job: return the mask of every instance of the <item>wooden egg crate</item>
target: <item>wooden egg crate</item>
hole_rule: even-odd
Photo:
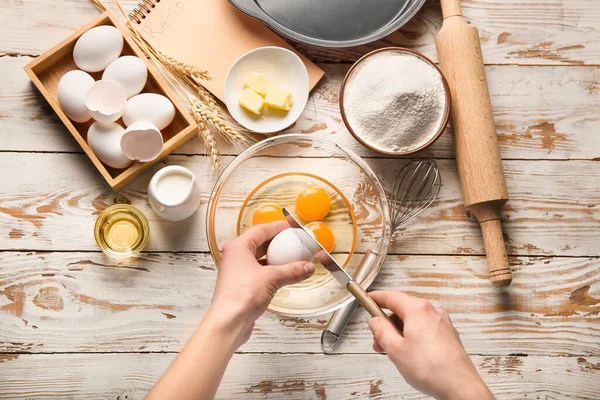
[[[148,60],[144,52],[140,49],[129,35],[126,28],[109,12],[104,12],[98,17],[49,50],[26,65],[24,69],[30,78],[54,110],[113,190],[119,190],[134,179],[151,166],[165,157],[197,134],[198,126],[155,67]],[[82,34],[92,28],[100,25],[112,25],[119,29],[124,39],[124,44],[121,56],[128,55],[137,56],[145,62],[148,69],[148,78],[145,86],[141,93],[155,93],[164,95],[174,104],[176,112],[174,120],[165,128],[161,131],[164,141],[163,149],[160,155],[155,160],[148,162],[136,162],[130,167],[123,169],[114,169],[102,163],[94,153],[87,142],[87,132],[94,120],[83,123],[78,123],[70,120],[62,110],[58,102],[57,93],[57,88],[60,78],[67,72],[77,68],[73,60],[72,54],[75,43]],[[89,74],[96,80],[101,79],[102,71]]]

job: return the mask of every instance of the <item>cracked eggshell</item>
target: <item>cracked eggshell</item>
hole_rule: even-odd
[[[86,72],[78,70],[73,70],[64,74],[59,81],[57,89],[57,97],[61,108],[70,119],[76,122],[82,123],[90,120],[91,116],[85,105],[85,97],[87,92],[94,84],[94,79]]]
[[[103,25],[90,29],[80,36],[75,45],[73,51],[73,60],[79,69],[89,72],[98,72],[103,70],[121,54],[123,48],[124,40],[120,31],[113,26],[107,25]]]
[[[128,98],[138,94],[142,91],[147,81],[148,71],[144,62],[139,58],[135,56],[124,56],[116,59],[105,69],[102,76],[102,80],[109,81],[119,84],[125,91]]]
[[[113,82],[101,80],[94,83],[92,87],[87,92],[85,96],[85,105],[92,117],[98,122],[107,123],[113,122],[120,118],[123,114],[127,105],[127,96],[125,90],[119,85]]]
[[[141,162],[146,162],[154,160],[161,154],[163,147],[163,138],[159,129],[151,123],[146,121],[139,121],[132,124],[125,130],[125,134],[121,137],[120,145],[123,153],[132,160],[138,160]]]
[[[127,102],[127,106],[123,117],[123,121],[128,128],[132,124],[139,121],[146,121],[151,123],[161,130],[167,127],[173,120],[175,116],[175,108],[171,101],[165,96],[153,93],[143,93],[133,97]]]
[[[93,151],[102,162],[111,167],[120,169],[125,168],[131,165],[133,161],[125,156],[121,149],[121,138],[125,133],[125,129],[117,123],[105,123],[95,122],[90,127],[87,134],[87,141]]]

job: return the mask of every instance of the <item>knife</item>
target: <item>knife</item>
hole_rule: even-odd
[[[355,298],[353,301],[339,309],[332,314],[328,323],[321,335],[321,345],[324,352],[328,353],[332,352],[337,343],[341,338],[343,332],[350,320],[359,302]],[[367,251],[360,262],[353,277],[355,281],[360,282],[366,277],[376,263],[382,251],[383,240],[381,238],[373,249]]]
[[[389,320],[387,316],[377,304],[367,293],[337,262],[320,244],[318,241],[311,236],[306,228],[300,224],[296,218],[285,208],[283,208],[283,213],[290,226],[297,229],[292,230],[304,245],[313,255],[332,275],[341,285],[348,289],[353,296],[362,304],[372,317],[382,317]]]

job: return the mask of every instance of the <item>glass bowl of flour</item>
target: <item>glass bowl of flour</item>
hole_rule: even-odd
[[[447,83],[441,72],[431,60],[419,53],[408,49],[394,47],[376,50],[364,56],[353,65],[345,77],[340,92],[340,109],[346,127],[359,142],[374,151],[388,155],[399,156],[413,154],[431,145],[441,134],[447,125],[451,104],[450,94]]]

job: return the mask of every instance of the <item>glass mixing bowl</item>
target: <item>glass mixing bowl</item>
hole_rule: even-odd
[[[345,199],[355,220],[355,228],[345,237],[337,238],[333,256],[345,265],[345,269],[352,277],[365,253],[373,248],[380,241],[380,254],[360,284],[365,289],[373,282],[385,259],[391,238],[389,208],[385,192],[377,177],[365,161],[351,151],[327,139],[303,134],[285,134],[266,139],[252,146],[235,158],[225,169],[217,181],[210,198],[207,214],[207,234],[210,251],[218,268],[221,258],[221,250],[224,244],[236,238],[240,227],[240,214],[254,192],[273,177],[291,175],[298,176],[307,175],[331,184]],[[287,286],[278,291],[268,309],[276,314],[298,317],[316,316],[332,312],[350,302],[354,297],[329,274],[325,273],[296,285]]]

